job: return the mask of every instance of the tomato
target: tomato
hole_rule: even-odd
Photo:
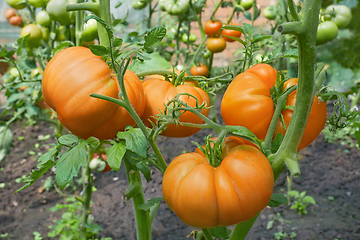
[[[187,41],[194,42],[198,39],[197,38],[196,34],[192,33],[191,32],[188,38],[188,35],[186,33],[182,35],[182,41],[185,43],[189,42]]]
[[[241,34],[241,32],[239,31],[227,29],[223,29],[222,32],[223,37],[222,35],[222,37],[228,42],[233,42],[236,41],[225,36],[224,35],[240,38]],[[229,25],[233,25],[238,26],[240,25],[233,23],[229,23]]]
[[[65,41],[67,39],[65,34],[66,32],[65,26],[63,25],[59,26],[56,30],[56,35],[55,40],[59,42]]]
[[[132,3],[132,7],[135,9],[139,10],[143,9],[147,6],[148,2],[144,0],[133,0]]]
[[[10,68],[9,72],[12,77],[15,78],[19,76],[20,75],[18,69],[15,67],[11,67],[13,68]]]
[[[335,12],[335,16],[332,16],[331,19],[338,27],[339,28],[343,28],[347,26],[350,22],[352,18],[352,14],[350,9],[347,6],[343,5],[329,5],[324,11],[329,13],[333,11]]]
[[[36,14],[36,23],[44,27],[46,27],[50,26],[51,23],[51,19],[48,13],[44,10],[40,11]]]
[[[111,170],[111,168],[108,164],[107,162],[107,158],[106,154],[102,153],[101,156],[102,159],[100,159],[100,157],[98,153],[94,153],[93,159],[90,161],[89,165],[90,169],[95,170],[99,172],[107,172]]]
[[[35,24],[29,24],[22,28],[22,29],[20,33],[20,36],[23,37],[30,35],[28,39],[27,44],[30,47],[37,47],[41,45],[42,36],[42,32],[40,28]]]
[[[27,0],[29,4],[36,8],[44,7],[49,1],[50,0]]]
[[[69,25],[74,23],[75,21],[75,13],[72,11],[68,12],[66,11],[66,7],[67,5],[73,3],[68,0],[50,0],[47,5],[46,7],[46,11],[47,11],[51,19],[60,23],[63,25]]]
[[[273,86],[275,86],[277,76],[277,72],[271,65],[263,63],[259,63],[246,70],[246,72],[255,74],[256,75],[262,79],[262,80],[267,86],[270,90]]]
[[[215,20],[217,21],[208,20],[205,24],[204,29],[205,33],[210,37],[217,37],[220,33],[220,32],[222,25],[221,21]]]
[[[124,130],[126,126],[130,125],[134,126],[135,122],[127,111],[122,107],[110,102],[91,97],[90,93],[96,93],[118,99],[119,87],[117,79],[105,62],[100,57],[93,54],[88,48],[82,47],[70,47],[59,52],[50,60],[45,69],[42,80],[42,92],[45,102],[53,109],[57,112],[58,118],[65,127],[74,134],[84,139],[94,136],[100,139],[111,139],[115,137],[118,131]],[[145,101],[144,90],[138,77],[132,71],[128,70],[125,74],[124,78],[126,90],[131,104],[140,117],[144,111]]]
[[[11,17],[8,19],[8,20],[11,25],[16,26],[20,26],[22,23],[22,17],[20,15],[16,15]]]
[[[35,68],[30,72],[31,78],[34,78],[36,75],[41,74],[39,75],[43,74],[43,69],[39,67],[36,67],[38,68]]]
[[[265,7],[263,11],[263,13],[264,17],[265,17],[269,20],[274,20],[276,18],[277,14],[277,7],[273,5],[268,5],[270,6]]]
[[[165,105],[179,93],[188,93],[194,96],[198,99],[200,105],[204,103],[209,107],[210,105],[210,99],[207,93],[203,90],[201,88],[190,86],[190,84],[186,84],[175,86],[168,81],[160,78],[148,78],[143,81],[143,85],[146,96],[146,101],[144,113],[142,119],[146,126],[150,127],[152,126],[151,122],[156,123],[154,116],[160,114],[160,111],[164,113]],[[180,125],[170,124],[162,134],[162,135],[170,137],[186,137],[194,134],[200,130],[199,128],[186,127]],[[191,112],[185,112],[179,117],[179,121],[200,124],[204,122],[201,119]],[[182,95],[179,99],[192,107],[196,107],[196,100],[192,97]],[[202,109],[200,113],[207,115],[210,109]]]
[[[86,42],[90,42],[96,39],[98,36],[97,21],[94,19],[89,19],[85,25],[84,28],[83,32],[81,34],[81,38]]]
[[[189,11],[190,5],[189,0],[164,0],[159,3],[160,7],[165,10],[168,14],[173,15],[178,15],[187,13]]]
[[[171,210],[175,212],[180,219],[190,226],[202,228],[209,228],[219,226],[226,226],[249,220],[258,214],[268,203],[272,194],[274,183],[273,171],[269,162],[262,152],[253,146],[247,145],[238,140],[225,140],[223,147],[223,158],[221,164],[216,167],[210,165],[208,159],[200,152],[182,154],[174,159],[169,165],[164,174],[162,184],[162,188],[164,199]]]
[[[203,54],[203,58],[205,59],[209,58],[211,53],[208,49],[204,49]]]
[[[298,147],[298,151],[299,151],[307,146],[316,139],[324,127],[326,122],[327,116],[327,107],[326,102],[320,102],[317,96],[315,96],[314,100],[308,120],[308,122],[306,126],[300,143]],[[286,129],[287,129],[291,118],[294,111],[290,109],[286,109],[282,111],[282,113]],[[287,100],[286,105],[291,106],[295,106],[296,96],[296,90],[288,96]],[[282,124],[281,120],[279,120],[276,127],[275,134],[279,133],[285,136],[285,130]],[[297,84],[298,80],[296,77],[285,82],[284,87],[284,91],[291,86]]]
[[[330,21],[326,21],[319,24],[318,27],[316,39],[316,44],[319,45],[323,44],[327,42],[331,41],[337,37],[338,33],[338,28],[336,24],[334,22]]]
[[[6,19],[8,19],[12,17],[17,15],[16,10],[12,8],[8,8],[5,12],[5,13],[4,15]]]
[[[226,42],[224,38],[209,38],[207,41],[207,47],[210,52],[215,53],[222,52],[226,47]]]
[[[191,75],[196,76],[201,76],[208,77],[209,75],[209,69],[206,64],[201,63],[200,65],[196,66],[195,65],[191,67],[190,71]]]
[[[254,133],[259,139],[264,139],[274,113],[274,103],[271,97],[270,89],[275,85],[276,78],[276,74],[270,74],[266,75],[262,68],[255,65],[254,67],[236,76],[229,86],[224,95],[221,104],[221,114],[226,124],[244,126]],[[313,107],[310,114],[316,115],[320,119],[313,118],[309,119],[306,127],[312,130],[305,131],[298,149],[299,150],[311,143],[321,131],[326,121],[326,103],[322,103],[320,107]],[[284,119],[286,115],[285,125],[288,126],[291,117],[292,111],[285,109],[282,112]],[[292,95],[288,97],[288,105],[292,105],[295,101],[296,95],[296,90]],[[320,104],[316,97],[312,106]],[[281,131],[279,126],[274,135],[278,133],[285,133]]]
[[[22,9],[26,7],[26,2],[23,0],[7,0],[5,1],[9,4],[8,5],[15,9],[20,10],[18,9]]]
[[[249,10],[253,5],[254,1],[252,0],[241,0],[240,4],[245,10]]]

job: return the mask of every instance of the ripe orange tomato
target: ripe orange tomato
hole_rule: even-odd
[[[225,41],[229,42],[233,42],[236,41],[225,36],[224,35],[240,38],[241,34],[241,32],[239,31],[227,29],[223,29],[222,32],[222,36],[225,40]],[[229,23],[229,25],[233,25],[238,26],[240,25],[233,23]]]
[[[209,69],[206,64],[201,63],[199,66],[195,66],[195,65],[191,67],[190,71],[191,75],[196,76],[201,76],[208,77],[209,75]]]
[[[298,151],[299,151],[307,146],[316,139],[325,125],[327,117],[327,107],[326,102],[320,102],[317,96],[315,96],[309,116],[307,125],[306,126],[300,144],[299,142]],[[286,109],[282,111],[282,112],[286,129],[287,129],[291,119],[293,112],[294,111],[290,109]],[[296,96],[296,90],[288,96],[287,100],[286,105],[291,106],[295,106]],[[285,135],[285,130],[280,119],[278,120],[275,132],[275,137],[277,133]],[[293,85],[297,84],[298,80],[296,77],[285,82],[283,89],[285,90]]]
[[[210,52],[215,53],[222,52],[226,47],[226,42],[224,38],[218,38],[212,37],[207,40],[207,48],[208,48]]]
[[[239,140],[230,139],[229,141],[225,139],[223,147],[223,158],[221,164],[216,167],[210,165],[208,159],[200,152],[182,154],[174,159],[169,165],[164,174],[162,185],[164,199],[171,210],[175,212],[180,219],[190,226],[202,228],[209,228],[219,226],[226,226],[249,220],[262,210],[268,203],[272,194],[274,183],[274,178],[272,169],[268,160],[261,151],[254,147],[243,143]]]
[[[222,25],[221,21],[215,20],[217,21],[208,20],[205,24],[204,29],[205,33],[210,37],[217,37],[219,35]]]
[[[142,118],[145,125],[149,127],[152,126],[151,122],[156,123],[154,116],[160,114],[160,111],[164,113],[165,105],[179,93],[188,93],[194,96],[198,99],[200,105],[204,103],[209,107],[210,105],[210,99],[207,93],[200,88],[186,84],[175,86],[168,81],[160,78],[151,78],[143,81],[143,85],[146,97],[145,109]],[[186,137],[194,134],[200,130],[199,128],[187,127],[179,125],[170,124],[162,134],[162,135],[170,137]],[[179,118],[180,122],[187,122],[199,124],[204,123],[201,119],[191,112],[184,112]],[[182,95],[179,99],[192,107],[196,107],[196,100],[192,97]],[[210,109],[202,109],[200,113],[207,115]]]
[[[53,109],[57,112],[60,122],[69,130],[74,134],[84,139],[94,136],[100,139],[110,139],[115,137],[118,131],[124,130],[127,125],[135,125],[134,121],[128,112],[122,107],[110,102],[91,97],[90,93],[96,93],[118,99],[119,87],[117,79],[105,62],[100,57],[93,54],[88,48],[82,47],[71,47],[61,51],[54,56],[47,65],[43,74],[42,83],[42,91],[45,102]],[[125,74],[124,79],[126,90],[131,104],[140,117],[143,113],[145,105],[145,92],[139,79],[132,71],[128,70]]]
[[[274,113],[274,103],[271,97],[270,89],[275,85],[276,77],[276,71],[270,65],[262,64],[253,67],[235,77],[224,94],[221,105],[221,113],[226,124],[233,125],[244,126],[254,133],[260,139],[265,139],[267,131]],[[324,126],[326,119],[326,103],[320,103],[316,96],[310,114],[312,117],[308,119],[305,132],[299,145],[298,150],[300,150],[312,142],[318,135]],[[286,128],[290,121],[292,114],[292,110],[286,109],[282,111],[285,122]],[[287,105],[295,105],[296,91],[288,96]],[[286,134],[280,122],[276,128],[274,136],[278,133]],[[292,85],[296,84],[297,80],[291,79],[284,84],[284,90]]]
[[[22,17],[20,15],[16,15],[11,17],[8,19],[8,21],[9,23],[14,26],[20,26],[22,22]]]
[[[8,8],[5,12],[4,15],[6,19],[8,19],[12,17],[17,15],[16,12],[16,10],[12,8]]]

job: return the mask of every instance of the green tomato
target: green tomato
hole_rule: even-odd
[[[331,5],[327,7],[325,11],[328,13],[335,12],[335,16],[331,16],[331,21],[335,22],[338,27],[339,28],[343,28],[347,26],[350,22],[352,18],[352,14],[350,9],[347,6],[343,5]]]
[[[192,33],[191,32],[188,38],[188,35],[186,33],[182,35],[182,41],[185,43],[189,42],[187,41],[194,42],[195,42],[197,38],[196,34]]]
[[[42,32],[42,39],[46,42],[48,42],[50,37],[50,32],[49,28],[43,27],[40,26],[40,28]]]
[[[41,41],[43,37],[40,27],[35,24],[29,24],[22,28],[22,29],[20,33],[20,36],[23,37],[30,35],[28,39],[27,44],[30,47],[37,47],[41,45]]]
[[[168,14],[173,15],[179,15],[187,13],[190,7],[190,5],[189,0],[177,0],[179,1],[171,0],[167,0],[162,3],[163,4],[164,4],[163,6]]]
[[[43,69],[39,67],[38,67],[34,69],[30,72],[31,78],[33,78],[39,74],[39,75],[43,74]]]
[[[59,26],[56,30],[56,35],[55,40],[59,42],[65,41],[67,39],[65,34],[66,32],[65,26],[63,25]]]
[[[9,71],[10,76],[14,78],[15,78],[19,76],[19,72],[17,68],[16,67],[12,67]]]
[[[338,28],[336,24],[334,22],[330,21],[327,21],[320,23],[318,26],[316,41],[316,44],[319,45],[323,44],[327,42],[331,41],[337,37],[338,33]]]
[[[37,23],[42,26],[45,27],[46,27],[50,26],[51,22],[51,19],[48,13],[44,10],[41,11],[36,14],[36,23]]]
[[[69,25],[74,23],[75,21],[75,13],[73,12],[67,12],[66,10],[66,6],[72,3],[68,0],[50,0],[48,4],[47,5],[46,10],[48,13],[51,19],[56,21],[62,24],[63,25]]]
[[[274,20],[276,18],[277,14],[277,7],[273,5],[270,5],[266,7],[265,8],[263,12],[263,15],[269,20]]]
[[[143,9],[147,6],[148,2],[145,0],[133,0],[132,3],[132,7],[135,9],[139,10]]]
[[[8,5],[15,9],[22,9],[26,7],[26,3],[25,0],[7,0],[5,1],[9,4]]]
[[[50,0],[27,0],[29,4],[36,8],[44,7],[49,1]]]
[[[205,49],[203,52],[203,58],[206,59],[210,57],[211,53],[208,49]]]
[[[245,10],[249,10],[253,5],[254,1],[252,0],[241,0],[240,6],[241,5]]]
[[[97,21],[94,19],[89,19],[85,25],[84,28],[83,32],[81,33],[81,37],[83,41],[88,42],[90,42],[96,39],[98,36]]]

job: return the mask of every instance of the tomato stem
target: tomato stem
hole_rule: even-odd
[[[213,240],[212,234],[211,233],[209,229],[207,228],[201,228],[201,229],[205,236],[206,240]]]
[[[293,0],[289,0],[287,1],[289,9],[291,15],[295,22],[296,21],[301,21],[301,19],[297,12],[296,7],[296,6]]]
[[[259,214],[256,215],[256,216],[251,219],[247,221],[236,224],[231,236],[229,239],[230,240],[244,240],[246,236],[250,230],[257,218]]]

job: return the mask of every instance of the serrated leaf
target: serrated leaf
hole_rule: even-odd
[[[123,39],[117,38],[115,38],[113,43],[113,47],[120,47],[122,45],[123,41]]]
[[[272,38],[272,36],[266,36],[257,34],[256,33],[251,41],[253,45],[255,43],[261,41],[265,39]]]
[[[77,145],[70,149],[62,155],[56,163],[56,171],[55,169],[56,178],[55,176],[56,181],[61,189],[63,190],[68,183],[77,175],[81,167],[86,167],[87,165],[86,145],[85,142],[81,142],[81,143]]]
[[[145,39],[145,41],[144,48],[148,48],[152,46],[157,43],[161,42],[164,37],[165,37],[166,33],[166,28],[163,26],[156,26],[156,27],[150,30],[146,35],[144,39]]]
[[[99,45],[89,45],[89,47],[92,53],[98,56],[104,56],[109,54],[109,52],[107,48],[103,46]]]
[[[69,146],[74,144],[75,143],[79,142],[81,139],[75,135],[73,134],[65,134],[67,135],[62,135],[58,140],[59,144],[65,145]]]
[[[9,152],[10,148],[12,147],[13,139],[13,135],[11,131],[8,127],[2,126],[0,126],[0,162],[2,161]]]
[[[147,181],[151,180],[150,179],[151,173],[150,168],[146,161],[146,158],[144,158],[138,155],[138,154],[131,151],[126,151],[125,156],[125,158],[129,160],[133,167],[139,170],[144,176]]]
[[[108,148],[107,153],[107,161],[110,167],[116,171],[119,171],[123,157],[124,157],[126,150],[125,142],[123,141],[122,141],[118,143],[114,143],[111,147]]]
[[[315,205],[316,203],[315,199],[313,197],[309,196],[305,196],[303,199],[303,202],[306,203],[310,203]]]
[[[146,138],[142,132],[139,128],[134,128],[130,126],[128,126],[125,130],[124,132],[118,132],[117,137],[126,141],[126,148],[131,151],[144,158],[147,156],[147,142]]]
[[[255,28],[249,24],[245,23],[243,23],[243,29],[246,34],[251,35],[255,32]]]
[[[32,170],[32,172],[22,181],[26,184],[23,186],[14,193],[16,193],[30,186],[45,173],[53,166],[55,165],[54,156],[57,152],[57,148],[51,148],[48,152],[42,155],[38,160],[40,162],[37,166],[38,169]]]
[[[273,193],[270,200],[268,204],[268,206],[273,207],[277,207],[281,205],[281,204],[288,205],[288,200],[285,195],[276,193]]]
[[[231,231],[229,228],[228,230],[226,226],[217,226],[219,227],[209,228],[211,234],[216,238],[228,239],[231,232]]]
[[[228,25],[221,28],[225,29],[238,31],[244,34],[244,31],[242,26],[230,25]]]
[[[150,211],[150,208],[158,203],[162,200],[164,199],[161,197],[156,197],[148,200],[147,201],[147,202],[139,206],[138,205],[138,209],[146,211]]]
[[[231,134],[247,139],[251,140],[255,140],[257,139],[255,135],[250,130],[245,127],[241,126],[231,126]]]

